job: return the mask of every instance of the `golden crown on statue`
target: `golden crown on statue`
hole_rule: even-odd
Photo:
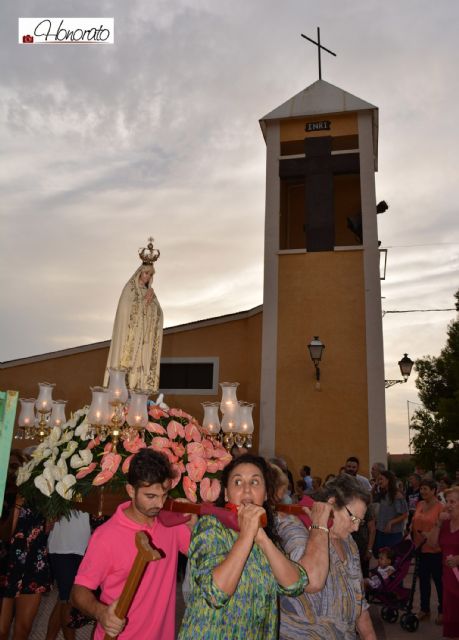
[[[160,252],[158,249],[154,249],[153,241],[153,237],[149,237],[147,247],[141,248],[139,249],[138,254],[143,264],[147,265],[151,265],[158,260],[160,256]]]

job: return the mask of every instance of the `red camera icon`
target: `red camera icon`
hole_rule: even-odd
[[[29,35],[24,35],[22,39],[22,42],[25,43],[33,43],[34,41],[34,40],[33,36]]]

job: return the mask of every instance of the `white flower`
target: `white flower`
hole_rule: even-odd
[[[60,481],[66,476],[68,472],[68,468],[65,459],[60,458],[57,464],[50,465],[49,468],[53,476],[56,481]]]
[[[32,460],[27,463],[21,466],[18,470],[16,481],[16,485],[19,486],[24,483],[30,478],[32,469],[34,468],[36,464],[35,461]]]
[[[91,438],[91,436],[89,432],[91,426],[85,418],[81,423],[75,430],[75,436],[79,436],[81,440],[87,440]]]
[[[52,448],[53,447],[58,443],[61,437],[62,432],[60,427],[56,426],[54,426],[51,430],[50,434],[47,439],[48,446]]]
[[[93,461],[93,456],[92,452],[88,449],[83,449],[77,453],[72,456],[70,460],[70,465],[73,469],[77,469],[83,466],[87,466]]]
[[[42,474],[38,476],[34,479],[34,484],[45,496],[50,497],[54,489],[55,480],[49,467],[44,469]]]
[[[73,437],[74,435],[74,431],[70,429],[63,433],[61,438],[59,442],[59,444],[63,444],[70,441]]]
[[[73,455],[73,454],[78,447],[78,443],[76,441],[72,440],[68,442],[66,448],[62,451],[61,455],[61,459],[66,459]]]
[[[72,486],[76,484],[76,477],[70,474],[66,474],[62,480],[56,483],[55,489],[57,493],[67,500],[71,500],[73,496],[73,492]]]

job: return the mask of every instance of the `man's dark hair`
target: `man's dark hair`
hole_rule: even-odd
[[[129,467],[128,476],[128,483],[136,489],[145,486],[149,486],[153,484],[162,484],[167,480],[172,480],[174,477],[174,473],[168,459],[163,454],[148,448],[142,448],[132,459]]]
[[[346,463],[348,462],[352,462],[357,463],[358,466],[360,466],[360,462],[358,458],[354,456],[352,456],[347,458]]]
[[[310,466],[304,465],[302,468],[303,475],[306,476],[310,476],[311,474],[311,470]]]

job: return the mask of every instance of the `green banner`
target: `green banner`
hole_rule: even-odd
[[[16,410],[18,398],[18,391],[0,391],[0,514],[2,510],[8,470],[10,453],[13,435]]]

